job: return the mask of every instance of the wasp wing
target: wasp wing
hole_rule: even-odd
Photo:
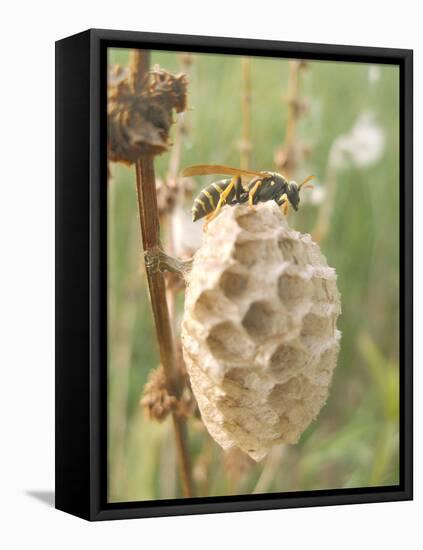
[[[232,175],[259,176],[263,176],[263,172],[252,171],[250,170],[245,170],[224,165],[215,165],[201,164],[187,167],[182,172],[182,176],[186,177],[190,176],[207,175]]]

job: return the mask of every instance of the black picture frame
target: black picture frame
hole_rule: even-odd
[[[88,520],[99,520],[316,506],[407,500],[412,499],[412,264],[413,54],[412,50],[286,42],[92,29],[56,42],[56,508]],[[107,227],[106,94],[107,51],[108,47],[119,47],[313,59],[399,65],[400,72],[400,397],[400,482],[398,486],[255,495],[166,500],[112,504],[106,502],[107,466],[107,306],[106,231]]]

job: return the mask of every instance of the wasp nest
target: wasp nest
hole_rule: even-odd
[[[257,461],[262,459],[274,444],[295,443],[322,408],[326,400],[339,349],[340,332],[336,328],[336,322],[341,310],[335,270],[329,267],[319,248],[310,237],[290,229],[285,218],[274,203],[265,203],[253,210],[245,206],[225,207],[219,216],[209,224],[202,246],[196,253],[187,286],[182,332],[183,351],[193,390],[204,422],[211,435],[224,449],[238,447]]]

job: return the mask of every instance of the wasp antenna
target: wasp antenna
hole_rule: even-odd
[[[308,176],[299,186],[299,190],[300,189],[311,180],[315,178],[315,176],[314,175],[310,175],[312,176]]]

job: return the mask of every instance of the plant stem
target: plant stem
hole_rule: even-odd
[[[337,171],[331,160],[331,155],[330,153],[325,178],[325,187],[326,195],[324,200],[321,204],[318,212],[314,228],[311,233],[313,239],[317,244],[324,240],[328,233],[330,228],[330,221],[333,210],[337,184]]]
[[[166,377],[166,383],[169,394],[179,397],[181,392],[178,374],[176,369],[175,348],[166,297],[166,287],[163,273],[159,270],[146,269],[148,283],[161,363]],[[136,182],[138,206],[144,253],[152,253],[161,248],[154,165],[154,157],[150,155],[143,155],[136,163]],[[184,495],[190,497],[194,495],[190,456],[187,441],[186,422],[176,414],[172,413],[178,459],[180,470],[180,474]],[[135,90],[145,80],[149,66],[149,51],[136,51],[133,61],[134,84]]]
[[[296,160],[296,143],[297,127],[299,116],[299,110],[298,106],[299,98],[299,81],[300,61],[289,61],[289,68],[288,91],[287,101],[288,103],[288,116],[285,137],[285,145],[287,157],[287,163],[285,169],[286,177],[290,178],[295,170]]]
[[[133,50],[131,55],[130,62],[130,72],[132,83],[133,90],[137,92],[141,91],[144,81],[148,73],[150,66],[150,52],[147,50]]]
[[[301,115],[300,80],[300,72],[302,68],[302,62],[297,60],[291,60],[289,63],[288,87],[286,99],[288,107],[288,112],[283,145],[277,151],[275,155],[275,163],[278,169],[283,172],[285,176],[289,179],[293,176],[296,170],[299,158],[299,152],[297,140],[297,136],[298,122]]]
[[[250,58],[242,58],[242,80],[243,84],[242,103],[242,137],[240,147],[240,167],[243,169],[248,170],[250,166],[251,140],[250,142],[251,126],[251,76],[250,74],[251,62]]]
[[[179,176],[183,142],[184,135],[186,134],[185,122],[181,115],[177,119],[174,128],[174,136],[172,150],[171,149],[168,171],[166,177],[167,185],[176,186],[178,192],[173,209],[179,204],[183,204],[185,190],[181,184]],[[173,286],[168,287],[166,296],[170,314],[171,324],[175,334],[179,332],[177,319],[176,296],[178,291]],[[167,237],[166,244],[166,249],[172,257],[175,253],[175,245],[172,224],[172,212],[167,211],[161,220],[165,227],[165,233]],[[192,61],[192,54],[187,53],[179,55],[179,60],[182,72],[189,78]]]
[[[147,278],[154,318],[161,362],[166,376],[167,389],[170,395],[180,397],[180,386],[176,369],[175,356],[175,348],[166,297],[166,287],[163,273],[159,270],[147,270]],[[138,204],[144,252],[150,253],[160,247],[158,212],[156,194],[154,168],[154,157],[144,155],[136,164],[137,188]],[[185,421],[174,413],[172,414],[182,483],[185,496],[193,496],[193,488],[191,472],[190,456],[188,451]]]

